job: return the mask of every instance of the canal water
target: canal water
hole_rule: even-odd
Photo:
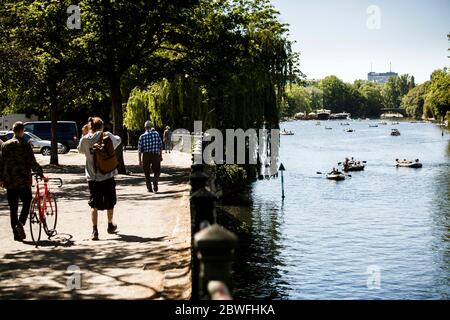
[[[450,134],[442,137],[440,128],[432,124],[404,122],[398,125],[390,124],[376,128],[368,127],[379,123],[375,121],[350,121],[350,127],[356,131],[348,134],[338,121],[323,122],[319,127],[313,120],[282,123],[282,129],[295,131],[295,136],[281,136],[281,161],[286,166],[285,178],[286,200],[281,200],[280,179],[259,181],[253,184],[249,193],[250,208],[229,208],[251,227],[251,236],[240,247],[235,265],[235,295],[239,298],[270,299],[450,299],[450,245]],[[351,178],[341,182],[330,181],[315,172],[326,172],[347,156],[367,161],[366,171],[353,173]],[[421,169],[395,168],[395,158],[420,159],[425,166]],[[398,128],[402,134],[398,137],[390,136],[391,128]],[[325,126],[333,128],[326,131]]]

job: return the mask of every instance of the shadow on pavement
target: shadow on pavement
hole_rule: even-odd
[[[184,245],[175,247],[162,243],[163,238],[147,239],[145,246],[137,246],[132,249],[117,242],[106,246],[92,246],[66,250],[54,249],[56,250],[34,249],[9,253],[0,258],[0,296],[4,299],[106,299],[117,298],[116,294],[122,290],[126,293],[130,286],[139,286],[148,292],[148,298],[155,298],[178,299],[188,284],[182,285],[176,284],[172,286],[161,288],[161,292],[147,284],[135,280],[130,282],[128,276],[136,276],[136,268],[143,271],[154,270],[161,272],[168,272],[165,279],[175,279],[186,277],[190,269],[190,246]],[[82,291],[74,292],[65,286],[69,275],[66,271],[71,266],[76,266],[80,268],[82,275]],[[144,240],[134,236],[120,235],[127,240]],[[119,276],[110,269],[119,270]],[[106,289],[110,287],[115,288],[111,292]]]
[[[158,242],[166,240],[167,236],[155,238],[145,238],[137,236],[131,235],[116,234],[120,237],[116,239],[119,241],[120,241],[136,243],[156,242]]]
[[[37,246],[36,245],[33,241],[23,241],[24,244],[33,246],[37,247],[37,248],[42,247],[51,247],[55,248],[60,247],[71,247],[74,245],[74,241],[72,240],[73,236],[69,234],[60,233],[49,239],[45,239],[45,240],[41,239],[38,243]]]

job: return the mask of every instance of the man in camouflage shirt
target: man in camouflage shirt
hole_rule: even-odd
[[[29,213],[32,196],[32,178],[31,171],[32,171],[43,177],[43,172],[41,167],[36,160],[32,148],[29,143],[25,141],[23,137],[24,133],[24,126],[22,122],[17,122],[13,125],[14,137],[1,145],[0,160],[0,186],[7,188],[7,196],[10,209],[10,218],[14,236],[14,240],[21,241],[26,238],[23,226],[25,225]],[[22,209],[19,218],[18,213],[19,198],[22,202]]]

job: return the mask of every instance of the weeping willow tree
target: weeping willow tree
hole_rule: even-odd
[[[207,93],[205,87],[200,85],[195,79],[190,79],[185,76],[177,76],[171,81],[164,79],[155,83],[145,89],[136,88],[132,90],[126,107],[124,125],[131,130],[138,130],[142,128],[142,124],[147,120],[151,120],[155,127],[160,129],[167,125],[177,128],[181,128],[190,123],[192,119],[201,120],[206,124],[211,123],[208,114]]]
[[[197,37],[198,45],[185,52],[183,58],[189,61],[189,67],[171,77],[154,83],[146,88],[133,90],[126,108],[125,123],[129,129],[140,128],[144,117],[148,115],[158,128],[167,125],[177,128],[192,129],[193,120],[202,120],[205,129],[212,127],[221,129],[236,128],[260,128],[264,124],[270,128],[278,128],[279,113],[286,84],[295,81],[300,75],[298,68],[298,55],[292,51],[292,44],[287,38],[288,27],[278,21],[278,13],[268,0],[213,1],[205,0],[197,7],[195,25],[191,39]]]
[[[148,92],[140,89],[136,88],[131,91],[130,96],[127,103],[125,108],[124,121],[124,125],[130,130],[138,130],[142,128],[145,121],[149,119],[148,104]]]

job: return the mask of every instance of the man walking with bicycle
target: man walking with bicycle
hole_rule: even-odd
[[[15,241],[23,241],[26,237],[25,232],[23,227],[25,224],[29,214],[32,197],[32,179],[31,170],[43,178],[43,172],[42,168],[37,162],[30,144],[24,140],[24,126],[22,122],[17,122],[13,125],[14,137],[2,144],[0,158],[0,186],[7,188],[7,197],[10,210],[10,219]],[[18,215],[19,198],[22,202],[22,208],[19,218]]]

